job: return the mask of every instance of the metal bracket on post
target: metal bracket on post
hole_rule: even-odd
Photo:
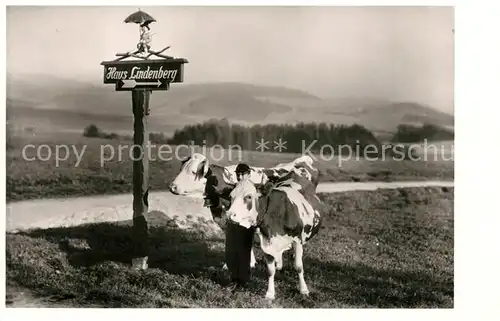
[[[140,10],[126,17],[124,22],[140,24],[140,40],[135,51],[115,55],[120,57],[112,61],[105,61],[100,64],[104,66],[104,84],[115,84],[115,91],[132,91],[132,106],[134,118],[134,137],[133,188],[133,225],[132,232],[133,238],[132,253],[132,267],[136,269],[146,269],[148,257],[148,226],[146,218],[149,206],[148,202],[149,188],[149,154],[146,150],[149,140],[148,120],[150,113],[149,101],[153,90],[160,90],[167,91],[170,87],[170,83],[178,83],[183,82],[183,65],[189,62],[183,58],[176,58],[161,54],[171,46],[166,47],[159,51],[150,50],[151,37],[149,23],[157,21],[146,13]],[[127,61],[123,60],[130,57],[139,58],[140,60]],[[163,59],[149,59],[153,55]]]

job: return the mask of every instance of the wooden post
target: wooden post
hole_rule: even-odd
[[[133,153],[134,157],[133,168],[133,240],[132,263],[133,268],[138,269],[146,269],[148,256],[148,227],[146,217],[148,210],[149,172],[149,153],[146,149],[149,141],[148,121],[149,109],[149,102],[151,91],[147,89],[136,89],[132,91],[132,97],[134,120],[134,149]]]
[[[150,96],[153,90],[167,91],[170,87],[170,83],[183,83],[183,64],[188,63],[186,58],[176,58],[160,54],[171,47],[167,46],[158,52],[150,49],[151,38],[148,25],[156,20],[146,13],[140,10],[126,17],[124,22],[140,24],[140,40],[137,51],[115,55],[120,57],[112,61],[104,61],[100,64],[104,66],[104,84],[115,84],[115,91],[132,91],[132,99],[134,119],[133,203],[132,262],[132,267],[138,269],[146,269],[148,257],[148,226],[146,217],[148,213],[149,173],[149,152],[146,148],[149,141],[148,121]],[[125,61],[124,59],[130,57],[139,58],[139,60]],[[163,59],[148,59],[153,55]]]

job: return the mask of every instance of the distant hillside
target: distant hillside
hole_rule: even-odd
[[[399,125],[397,131],[391,140],[398,143],[410,143],[423,142],[426,140],[430,142],[433,141],[454,141],[454,133],[450,130],[432,125],[416,126],[408,125],[404,125]]]
[[[380,133],[394,133],[400,123],[419,125],[426,123],[440,126],[453,127],[454,120],[453,116],[413,102],[393,102],[379,99],[365,98],[353,98],[323,99],[300,90],[281,87],[262,86],[238,83],[209,83],[205,84],[173,84],[168,92],[153,92],[150,103],[152,115],[150,121],[152,131],[170,132],[185,125],[215,118],[226,118],[233,122],[248,125],[257,124],[311,122],[319,121],[329,123],[350,125],[357,123],[373,131]],[[91,121],[107,131],[123,131],[131,130],[132,123],[131,96],[129,92],[116,92],[113,85],[91,84],[49,76],[31,77],[7,74],[8,115],[17,115],[16,119],[28,122],[29,117],[35,126],[38,120],[57,128],[65,127],[83,129]],[[21,107],[16,113],[8,109]]]
[[[25,103],[13,102],[7,98],[7,108],[6,115],[7,121],[19,130],[28,129],[32,129],[36,132],[53,132],[54,130],[62,132],[77,132],[82,133],[84,128],[90,124],[94,124],[108,132],[113,132],[121,134],[129,134],[133,127],[133,116],[131,112],[129,115],[105,114],[99,114],[83,111],[81,112],[69,110],[43,109],[35,108]],[[156,119],[152,119],[149,123],[151,131],[168,133],[172,133],[179,127],[174,124],[166,124]]]

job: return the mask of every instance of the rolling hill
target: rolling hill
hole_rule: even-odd
[[[340,124],[360,124],[377,133],[392,133],[400,123],[416,124],[429,123],[445,127],[453,127],[454,116],[414,102],[393,102],[385,100],[369,98],[347,98],[324,99],[300,90],[282,87],[261,86],[241,83],[207,83],[205,84],[173,84],[169,92],[153,92],[150,103],[151,109],[150,126],[151,130],[169,133],[185,125],[215,118],[226,118],[235,123],[250,124],[312,122],[319,121]],[[106,131],[123,132],[130,132],[133,123],[130,92],[115,92],[113,85],[93,84],[44,75],[38,77],[7,74],[7,119],[12,123],[21,123],[30,127],[51,130],[57,129],[62,131],[75,130],[80,131],[90,123],[94,123]]]

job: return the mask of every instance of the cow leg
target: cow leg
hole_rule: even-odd
[[[255,268],[256,264],[256,260],[254,252],[254,248],[253,245],[251,251],[250,266],[251,268]]]
[[[225,236],[225,240],[224,240],[226,243],[227,235],[227,221],[223,212],[223,208],[220,206],[211,206],[210,209],[212,216],[213,221],[216,223],[223,232]],[[227,262],[223,262],[222,270],[227,272],[228,268]],[[227,250],[227,246],[226,244],[226,248]]]
[[[290,244],[278,255],[280,256],[276,257],[276,267],[278,271],[282,270],[283,266],[283,256],[284,252],[285,252],[292,248],[292,244]]]
[[[283,254],[282,252],[276,257],[275,262],[276,260],[276,268],[278,271],[282,270],[283,266]]]
[[[297,242],[294,242],[295,255],[294,260],[295,264],[295,268],[298,274],[299,281],[299,285],[300,293],[304,295],[308,295],[309,291],[304,279],[303,258],[303,245],[299,242],[295,241]]]
[[[266,254],[266,262],[268,274],[268,286],[267,291],[265,297],[267,299],[274,300],[275,296],[275,291],[274,278],[276,270],[275,264],[275,260],[273,256],[269,255]]]

